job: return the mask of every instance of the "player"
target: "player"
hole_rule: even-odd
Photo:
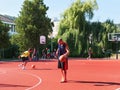
[[[67,43],[62,40],[63,39],[58,39],[58,48],[56,52],[56,54],[58,57],[58,68],[62,69],[61,70],[62,75],[61,82],[62,83],[67,82],[67,73],[68,65],[68,61],[69,49]],[[62,54],[63,55],[66,57],[66,60],[63,62],[60,61],[59,58]]]
[[[93,48],[89,47],[88,54],[88,58],[86,59],[91,59],[92,53],[92,49]]]
[[[29,59],[30,60],[31,60],[30,55],[30,54],[33,50],[31,48],[29,49],[28,50],[23,52],[23,53],[18,57],[22,59],[23,63],[18,66],[22,67],[23,70],[25,70],[26,65]]]

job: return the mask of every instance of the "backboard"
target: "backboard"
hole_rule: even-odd
[[[40,38],[40,44],[46,44],[46,37],[43,35],[41,35]]]
[[[120,41],[120,33],[108,33],[108,41]]]

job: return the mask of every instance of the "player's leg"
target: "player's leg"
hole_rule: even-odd
[[[61,83],[67,82],[67,70],[65,70],[61,69],[62,76],[61,79]]]
[[[65,73],[63,69],[61,69],[61,82],[64,82],[65,80]]]
[[[25,65],[26,67],[25,61],[23,61],[22,68],[24,71],[25,69]]]
[[[66,61],[64,63],[64,81],[67,82],[67,76],[68,64],[68,58],[66,58]]]
[[[23,65],[22,69],[25,70],[26,64],[27,66],[28,57],[25,57],[23,61]]]
[[[66,80],[66,73],[67,75],[66,70],[66,62],[61,62],[62,64],[61,73],[62,71],[62,78],[61,82],[65,82]]]
[[[66,83],[67,79],[67,70],[64,70],[64,80]]]
[[[25,58],[23,57],[21,57],[22,61],[22,63],[17,66],[22,67],[24,66],[24,64]]]

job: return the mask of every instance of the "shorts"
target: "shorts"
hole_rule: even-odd
[[[68,70],[68,59],[67,57],[65,62],[60,62],[60,60],[58,60],[58,68],[62,69],[63,70]]]
[[[27,57],[21,57],[21,58],[23,62],[29,60],[29,58]]]

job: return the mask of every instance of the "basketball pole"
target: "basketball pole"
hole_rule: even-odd
[[[51,52],[53,52],[53,37],[54,39],[53,34],[50,35],[51,43]]]
[[[116,59],[118,59],[119,58],[118,53],[118,48],[119,50],[118,43],[120,40],[120,33],[108,33],[108,40],[110,41],[114,41],[116,45],[115,47],[116,49]]]
[[[118,40],[116,40],[116,59],[118,59]]]

